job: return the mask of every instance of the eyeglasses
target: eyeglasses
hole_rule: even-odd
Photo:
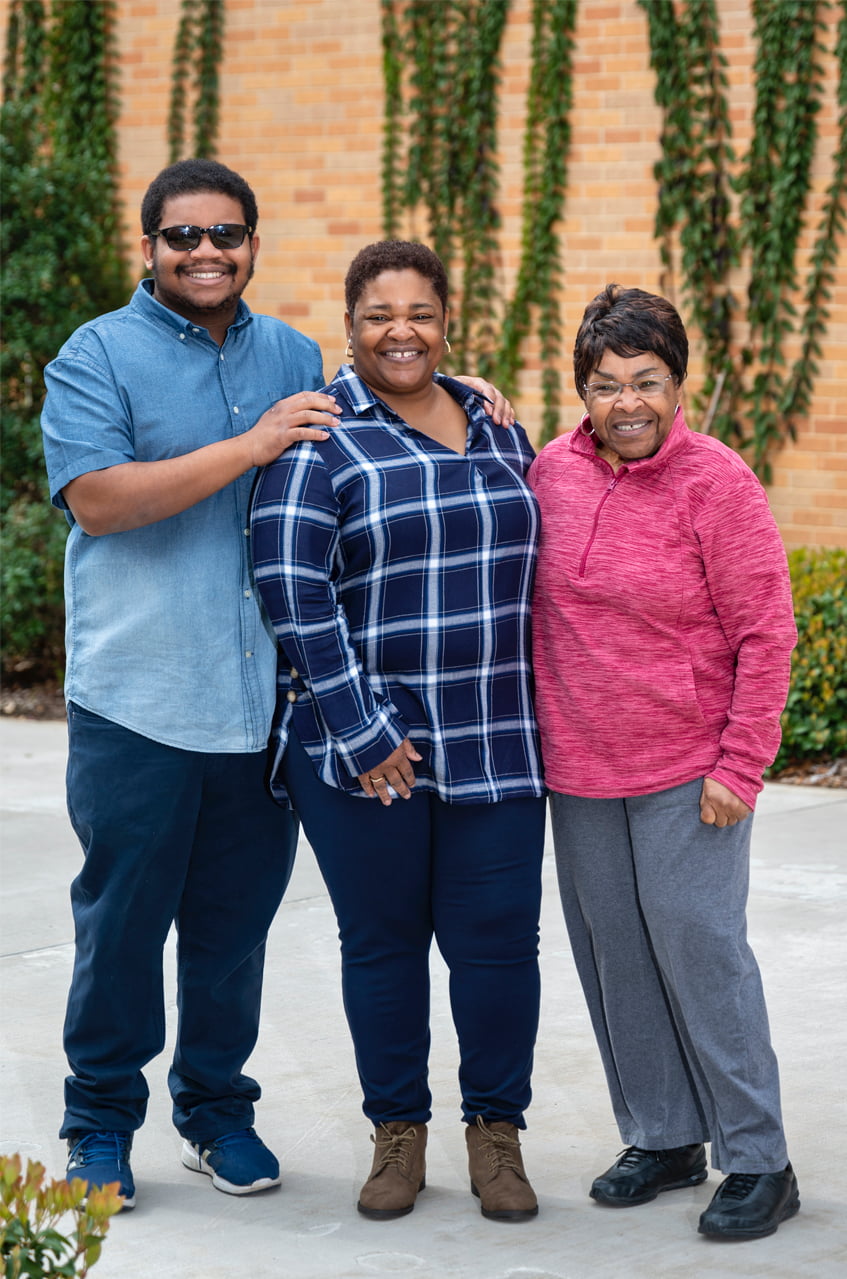
[[[649,398],[657,396],[664,392],[665,383],[673,378],[672,374],[661,379],[651,378],[644,378],[628,382],[603,381],[585,385],[584,390],[587,396],[593,399],[608,401],[616,400],[621,394],[625,387],[631,387],[640,397]]]
[[[151,239],[162,236],[170,249],[177,251],[192,251],[198,247],[204,235],[208,235],[213,246],[218,249],[234,249],[241,246],[246,235],[251,234],[255,228],[245,225],[228,223],[215,225],[205,228],[193,225],[180,225],[168,227],[149,233]]]

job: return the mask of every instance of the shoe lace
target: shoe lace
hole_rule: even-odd
[[[224,1134],[216,1138],[212,1142],[199,1143],[203,1149],[232,1149],[240,1146],[262,1144],[260,1139],[253,1128],[248,1128]]]
[[[624,1149],[618,1157],[617,1166],[621,1168],[631,1168],[636,1167],[646,1159],[661,1162],[669,1156],[679,1157],[680,1152],[679,1148],[656,1150],[649,1150],[635,1146]]]
[[[114,1160],[119,1167],[123,1164],[128,1164],[131,1139],[129,1134],[113,1132],[93,1132],[82,1138],[74,1148],[72,1156],[77,1166],[82,1166]]]
[[[504,1170],[509,1170],[521,1174],[521,1167],[517,1160],[516,1155],[520,1148],[519,1140],[499,1131],[487,1127],[481,1117],[477,1117],[477,1124],[482,1134],[481,1149],[487,1160],[491,1172],[495,1173]]]
[[[759,1174],[747,1174],[737,1173],[729,1175],[721,1188],[721,1198],[741,1200],[747,1197],[755,1187],[759,1179]]]
[[[620,1153],[617,1162],[617,1166],[623,1168],[630,1168],[638,1166],[646,1157],[652,1159],[658,1159],[663,1152],[651,1151],[635,1146],[631,1146]]]
[[[405,1172],[415,1141],[415,1129],[410,1127],[401,1132],[393,1132],[381,1123],[377,1135],[371,1134],[371,1140],[377,1148],[380,1158],[377,1172],[392,1164],[398,1165]]]

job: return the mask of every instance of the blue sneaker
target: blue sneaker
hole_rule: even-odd
[[[89,1132],[72,1134],[68,1141],[69,1156],[66,1177],[69,1182],[75,1179],[87,1181],[89,1188],[95,1187],[99,1188],[110,1183],[119,1183],[119,1192],[124,1198],[122,1210],[132,1209],[135,1205],[135,1186],[129,1158],[134,1134],[127,1132]]]
[[[281,1181],[278,1160],[259,1138],[252,1127],[222,1135],[211,1141],[194,1143],[185,1138],[182,1150],[182,1162],[185,1167],[211,1176],[213,1186],[227,1194],[246,1195],[278,1185]]]

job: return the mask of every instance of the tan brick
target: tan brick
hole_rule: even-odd
[[[217,154],[251,181],[261,207],[262,256],[247,298],[255,309],[285,318],[321,342],[328,375],[343,361],[343,280],[348,262],[361,245],[382,237],[381,152],[383,135],[380,6],[344,0],[227,0],[221,85],[223,108]],[[657,292],[661,275],[658,246],[652,236],[657,194],[652,169],[658,156],[661,113],[654,102],[655,75],[649,65],[647,18],[635,0],[579,0],[574,57],[574,104],[567,198],[560,236],[563,267],[562,429],[572,428],[583,410],[570,385],[570,353],[575,330],[587,301],[611,278]],[[787,544],[846,545],[844,480],[847,469],[847,246],[844,239],[829,306],[829,319],[811,409],[798,423],[798,439],[776,454],[772,504]],[[179,11],[173,0],[128,0],[117,7],[121,68],[120,167],[128,260],[140,272],[138,205],[150,179],[167,161],[166,127],[171,85],[171,58]],[[498,139],[501,187],[500,271],[507,293],[514,287],[521,251],[523,193],[522,155],[531,34],[531,0],[512,0],[504,37]],[[717,7],[736,151],[742,156],[750,140],[755,91],[752,70],[754,47],[750,0],[721,0]],[[813,169],[813,189],[798,261],[803,283],[831,173],[837,130],[834,47],[837,17],[829,11],[822,32],[827,80],[817,121],[819,136]],[[535,334],[525,344],[526,365],[521,375],[517,409],[532,434],[541,419],[539,342]],[[421,208],[403,218],[404,233],[428,239],[427,213]],[[688,401],[702,383],[702,355],[693,342]],[[733,275],[733,289],[743,299],[747,281],[741,269]],[[0,0],[0,20],[5,28],[10,0]],[[800,348],[793,338],[789,358]]]

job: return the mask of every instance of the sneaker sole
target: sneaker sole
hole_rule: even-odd
[[[741,1241],[748,1239],[753,1239],[767,1237],[774,1234],[782,1223],[797,1214],[801,1206],[799,1196],[786,1203],[776,1223],[762,1230],[753,1231],[736,1229],[723,1229],[719,1227],[710,1227],[709,1223],[705,1225],[698,1225],[698,1232],[709,1238]]]
[[[604,1206],[619,1207],[639,1206],[654,1201],[660,1193],[677,1189],[688,1188],[698,1185],[705,1181],[709,1172],[705,1169],[699,1172],[688,1176],[675,1182],[665,1184],[638,1197],[633,1197],[624,1199],[606,1195],[602,1190],[596,1191],[592,1187],[588,1196]]]
[[[247,1195],[278,1186],[281,1182],[281,1175],[274,1178],[261,1178],[248,1185],[238,1185],[231,1183],[220,1177],[212,1167],[192,1147],[190,1143],[186,1141],[183,1146],[181,1157],[182,1164],[188,1169],[211,1177],[213,1186],[224,1193],[239,1196]]]

